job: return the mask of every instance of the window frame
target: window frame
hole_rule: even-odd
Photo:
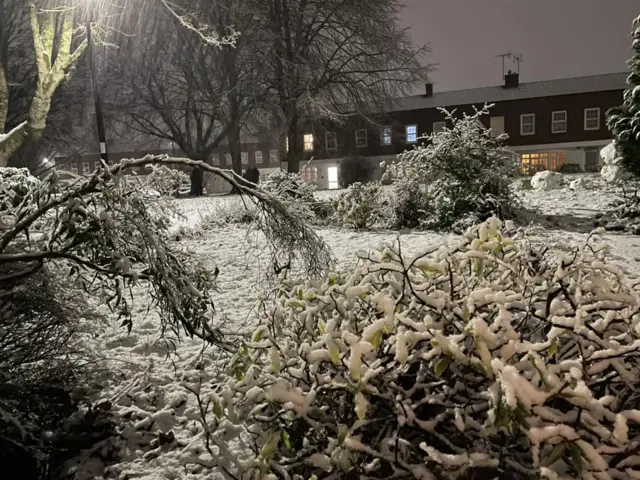
[[[356,148],[366,148],[368,145],[368,132],[366,128],[362,128],[356,130],[355,134]],[[360,143],[361,140],[364,140],[364,143]],[[364,136],[360,135],[364,133]]]
[[[232,166],[233,164],[233,160],[231,154],[232,153],[225,153],[225,166]]]
[[[303,151],[306,152],[310,152],[314,150],[314,143],[315,141],[313,133],[306,133],[304,134],[303,135]]]
[[[334,131],[329,131],[325,132],[325,146],[327,151],[337,151],[337,144],[338,146],[337,137],[337,133]],[[333,142],[333,146],[330,146],[330,138],[332,138]]]
[[[101,161],[94,161],[94,168],[95,170],[93,171],[97,171],[100,170],[101,166]]]
[[[249,165],[249,157],[248,152],[244,151],[241,151],[241,164],[244,165]]]
[[[88,162],[82,162],[82,171],[83,175],[87,175],[91,174],[90,165],[91,164],[87,161]]]
[[[382,147],[383,146],[389,146],[393,144],[393,131],[391,126],[386,125],[381,128],[381,134],[380,139]]]
[[[413,144],[417,143],[418,135],[418,125],[416,124],[407,124],[409,125],[405,125],[405,142],[408,144]],[[413,127],[416,131],[412,134],[409,133],[409,129]],[[410,136],[412,136],[415,138],[412,140],[410,140]]]
[[[71,173],[75,175],[79,174],[78,173],[78,166],[76,162],[72,162],[74,163],[70,163],[69,168]]]
[[[278,150],[276,149],[270,149],[269,152],[269,163],[278,163],[279,158],[278,155]]]
[[[446,121],[437,121],[432,123],[432,132],[435,133],[439,133],[445,130],[446,128]],[[437,132],[436,130],[436,126],[440,126],[441,127]]]
[[[212,154],[211,158],[212,160],[212,165],[215,166],[220,166],[220,158],[219,154]]]
[[[590,107],[584,109],[583,126],[585,131],[597,131],[601,129],[601,107]],[[597,120],[597,127],[588,127],[588,120]],[[593,119],[588,118],[588,112],[597,112],[597,118]]]
[[[551,134],[558,134],[567,133],[568,129],[568,110],[562,110],[558,111],[551,111]],[[564,114],[564,120],[557,120],[555,117],[556,114]],[[563,124],[565,128],[558,130],[555,128],[557,124]]]
[[[536,114],[534,113],[526,113],[520,115],[520,135],[523,136],[532,136],[536,134]],[[525,132],[524,128],[525,124],[524,120],[528,117],[529,117],[533,119],[532,123],[531,124],[532,128],[532,132]]]
[[[256,165],[265,163],[264,162],[264,158],[263,153],[261,150],[257,150],[254,152],[255,162]]]

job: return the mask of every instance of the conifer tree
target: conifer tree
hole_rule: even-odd
[[[634,53],[628,64],[630,68],[630,74],[627,81],[628,87],[625,91],[622,105],[607,111],[607,125],[614,137],[618,154],[622,157],[624,167],[636,177],[640,177],[640,15],[633,21],[633,39],[632,48]]]

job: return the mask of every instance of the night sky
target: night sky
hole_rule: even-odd
[[[510,51],[524,55],[520,70],[522,82],[626,71],[626,61],[631,55],[631,23],[640,13],[640,0],[405,0],[406,6],[402,16],[403,25],[410,27],[415,41],[422,44],[430,43],[432,50],[429,61],[440,64],[432,75],[435,91],[445,91],[501,84],[501,60],[494,56]]]

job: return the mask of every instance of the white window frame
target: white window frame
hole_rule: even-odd
[[[551,133],[555,134],[566,133],[568,129],[568,113],[567,109],[562,111],[553,111],[551,114]],[[559,121],[556,117],[557,114],[563,114],[563,119]],[[562,127],[558,128],[557,129],[558,125],[565,125]]]
[[[101,166],[101,162],[99,161],[95,161],[94,163],[94,167],[95,171],[96,171],[100,170]]]
[[[314,137],[312,133],[305,133],[303,136],[303,147],[305,152],[308,152],[313,151],[314,143]]]
[[[601,126],[601,109],[598,107],[594,107],[590,108],[584,108],[584,131],[595,131],[600,130]],[[597,112],[597,122],[597,126],[593,127],[588,127],[588,122],[596,119],[590,118],[588,114],[591,112]]]
[[[437,122],[433,122],[432,127],[433,134],[434,133],[439,133],[445,130],[446,126],[446,121],[439,121]]]
[[[70,170],[72,174],[77,175],[78,173],[77,162],[76,164],[75,162],[70,164]]]
[[[412,144],[417,143],[418,135],[418,125],[416,124],[410,124],[405,126],[405,142],[408,144]],[[410,129],[414,129],[414,133],[409,133]]]
[[[536,131],[536,115],[537,114],[533,113],[520,114],[520,136],[528,136],[535,135]],[[532,118],[533,121],[530,124],[532,127],[532,132],[525,132],[525,122],[525,118]],[[526,124],[528,127],[529,123]]]
[[[278,150],[276,149],[271,149],[269,152],[269,159],[270,163],[278,163]]]
[[[248,152],[241,152],[241,164],[244,165],[248,165],[249,163],[249,159]]]
[[[220,164],[220,158],[219,154],[212,154],[212,162],[213,166],[219,166]]]
[[[233,162],[232,158],[231,153],[225,153],[225,166],[232,166]]]
[[[333,151],[337,150],[337,133],[334,131],[327,131],[325,134],[325,143],[327,151]]]
[[[383,126],[381,130],[381,145],[386,146],[392,145],[393,141],[392,132],[392,127],[390,126]]]
[[[263,164],[263,152],[260,150],[256,150],[255,153],[255,163],[258,164]]]
[[[356,144],[356,148],[366,148],[368,145],[368,136],[367,129],[357,129],[355,133]]]
[[[83,175],[88,175],[91,173],[90,168],[90,163],[88,162],[83,162],[82,165],[82,169]]]

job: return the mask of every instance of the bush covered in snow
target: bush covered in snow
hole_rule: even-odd
[[[453,113],[445,112],[452,127],[430,136],[428,144],[403,153],[396,162],[391,164],[386,174],[396,180],[395,193],[400,198],[408,190],[413,198],[421,196],[419,192],[423,192],[423,200],[413,202],[423,206],[420,221],[425,228],[448,229],[462,231],[468,226],[495,215],[502,218],[509,217],[517,201],[509,186],[518,174],[518,163],[513,154],[503,147],[504,135],[493,137],[490,130],[481,123],[481,116],[489,114],[488,106],[470,115],[455,117]]]
[[[330,205],[315,198],[314,193],[316,189],[315,186],[308,183],[298,174],[289,173],[283,170],[278,170],[267,177],[265,181],[261,184],[261,188],[269,193],[286,201],[292,210],[301,215],[309,222],[326,219],[331,213]]]
[[[166,197],[173,196],[177,196],[183,184],[189,182],[189,177],[185,172],[163,165],[154,165],[152,164],[145,167],[150,171],[146,179],[147,183],[147,187],[156,191],[162,196]]]
[[[27,168],[4,167],[0,169],[0,213],[7,210],[18,206],[23,200],[28,193],[30,189],[37,187],[40,182],[36,177],[32,176]]]
[[[524,239],[510,238],[498,219],[493,218],[467,232],[459,246],[432,249],[412,259],[402,258],[397,247],[363,254],[361,267],[314,282],[283,281],[273,301],[263,304],[264,321],[228,364],[232,377],[201,398],[202,430],[209,451],[182,460],[225,470],[230,478],[407,478],[434,479],[511,478],[600,478],[623,479],[639,477],[640,414],[637,387],[640,353],[638,296],[618,269],[606,263],[594,245],[579,251],[536,250]],[[235,457],[221,438],[237,438],[250,448]]]
[[[351,185],[336,198],[333,203],[334,215],[337,222],[341,225],[347,226],[356,230],[367,229],[376,224],[381,219],[382,207],[382,194],[380,185],[373,183],[363,185],[357,182]]]

